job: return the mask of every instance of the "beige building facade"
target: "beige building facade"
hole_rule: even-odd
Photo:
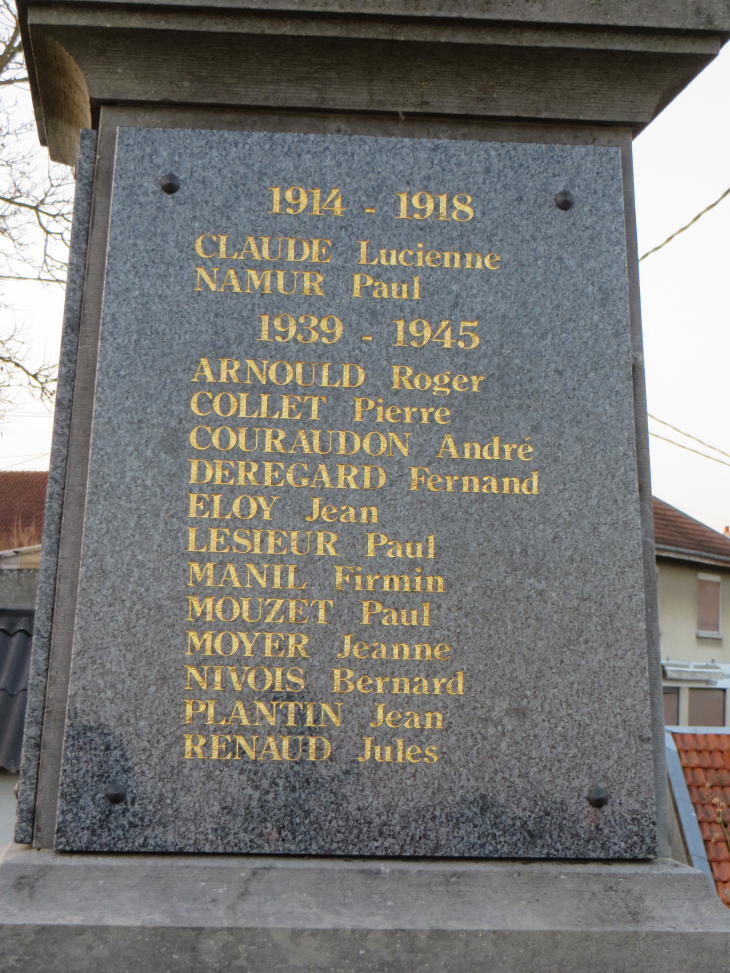
[[[730,537],[716,532],[656,498],[654,505],[660,637],[664,699],[665,724],[669,726],[730,727]]]

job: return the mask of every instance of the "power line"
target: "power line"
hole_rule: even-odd
[[[58,280],[54,278],[32,277],[28,277],[13,275],[10,276],[6,275],[0,275],[0,280],[34,282],[64,284],[64,280]]]
[[[44,457],[50,456],[50,452],[46,452],[32,456],[25,456],[17,462],[13,463],[8,466],[4,466],[0,467],[3,471],[8,471],[18,466],[33,462]]]
[[[688,229],[704,215],[715,207],[726,197],[730,194],[730,186],[720,197],[700,212],[686,225],[668,237],[664,242],[647,252],[639,258],[639,262],[643,261],[645,258],[661,249],[679,235]]]
[[[722,450],[709,444],[708,444],[670,424],[648,413],[649,418],[661,424],[702,445],[730,459],[730,455]]]
[[[713,457],[707,455],[691,448],[678,443],[670,439],[658,435],[658,434],[650,432],[649,435],[660,440],[671,444],[677,447],[718,463],[725,466],[730,467],[730,462],[726,462],[723,460]]]

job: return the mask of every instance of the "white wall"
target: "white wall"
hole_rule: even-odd
[[[664,562],[657,563],[661,659],[679,662],[708,663],[713,662],[730,666],[730,572],[710,565]],[[720,576],[720,638],[697,637],[697,589],[698,575]],[[694,682],[690,683],[663,679],[663,686],[679,688],[679,725],[689,725],[689,689],[702,689],[703,683]],[[714,684],[705,684],[706,688],[716,688],[725,690],[725,725],[730,727],[730,682],[722,678]]]
[[[712,566],[679,564],[658,562],[659,617],[661,656],[664,661],[668,658],[677,661],[730,663],[730,572]],[[697,574],[716,575],[721,576],[720,595],[720,639],[697,637]]]

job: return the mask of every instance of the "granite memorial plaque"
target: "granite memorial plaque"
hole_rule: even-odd
[[[81,567],[56,843],[63,850],[505,857],[644,858],[655,854],[656,842],[621,166],[617,148],[129,128],[118,132]],[[586,795],[604,787],[609,803],[594,808]],[[555,203],[563,190],[575,201],[565,210]]]

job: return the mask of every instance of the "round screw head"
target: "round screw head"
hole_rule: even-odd
[[[174,173],[169,173],[160,178],[160,188],[167,194],[175,194],[180,188],[180,180]]]
[[[106,800],[111,804],[123,804],[126,798],[126,791],[122,785],[114,783],[107,787],[104,795]]]
[[[603,808],[608,802],[608,794],[606,790],[600,786],[596,786],[591,789],[588,794],[588,801],[590,805],[596,808]]]
[[[558,208],[565,211],[571,209],[574,203],[574,196],[567,190],[562,190],[555,197],[555,203]]]

